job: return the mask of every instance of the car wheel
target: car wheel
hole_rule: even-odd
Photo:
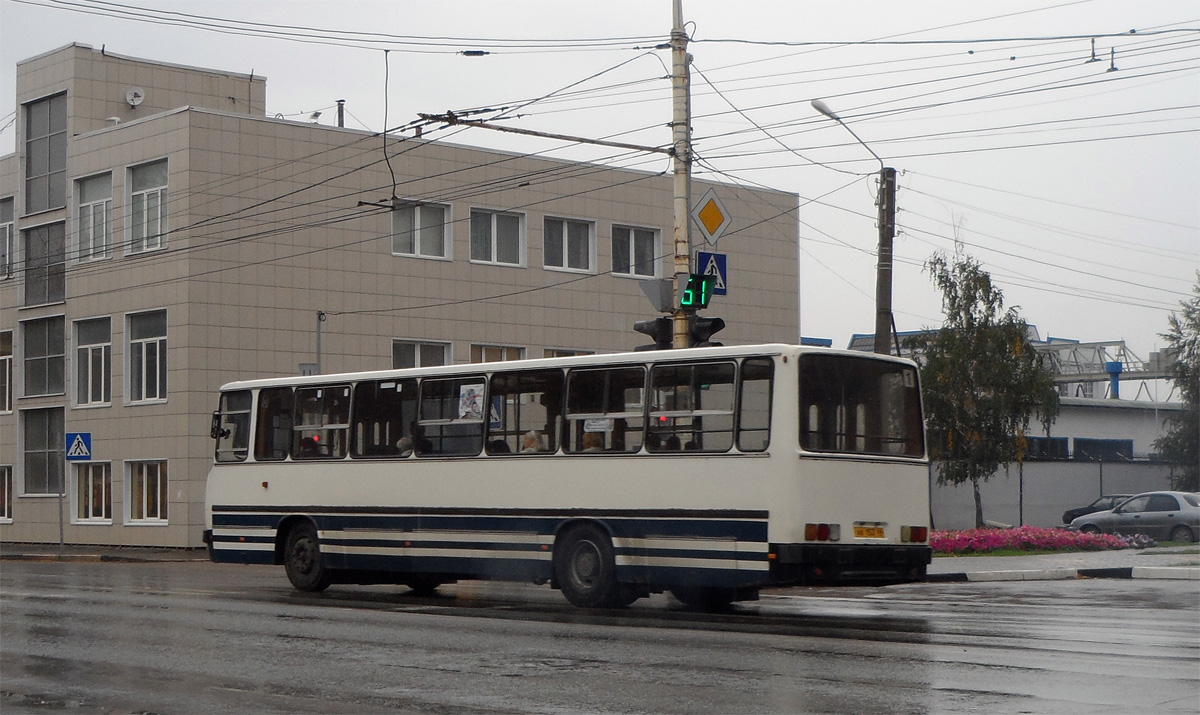
[[[309,592],[319,592],[327,588],[331,582],[330,571],[323,565],[316,527],[310,522],[304,521],[297,524],[289,531],[284,552],[284,560],[287,576],[297,590]]]
[[[1100,533],[1099,529],[1093,525],[1087,525],[1080,527],[1080,532],[1087,534],[1096,534]]]
[[[1188,526],[1182,525],[1177,525],[1170,533],[1170,540],[1174,542],[1193,542],[1195,539],[1193,532]]]

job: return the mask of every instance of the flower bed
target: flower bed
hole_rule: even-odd
[[[1003,550],[1030,551],[1089,551],[1146,547],[1155,545],[1155,541],[1143,536],[1122,536],[1110,534],[1088,534],[1057,528],[1024,526],[1010,529],[980,528],[962,531],[932,531],[929,543],[936,554],[975,554]]]

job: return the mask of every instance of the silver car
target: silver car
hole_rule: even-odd
[[[1157,540],[1195,542],[1200,534],[1200,496],[1194,493],[1161,491],[1138,494],[1124,501],[1113,509],[1084,515],[1073,520],[1067,528],[1085,533],[1111,533],[1125,535],[1143,534]]]

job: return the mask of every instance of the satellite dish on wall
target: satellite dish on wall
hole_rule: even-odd
[[[140,87],[130,87],[126,93],[126,100],[131,107],[136,107],[143,102],[145,95],[145,90]]]

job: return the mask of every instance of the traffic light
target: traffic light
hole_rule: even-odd
[[[689,340],[691,347],[721,346],[723,343],[711,341],[711,336],[722,330],[726,325],[724,319],[717,317],[704,317],[692,314],[689,318]]]
[[[664,316],[659,318],[635,322],[634,327],[635,331],[650,336],[654,341],[654,345],[644,345],[636,347],[636,351],[663,349],[671,349],[673,344],[673,322],[671,316]]]
[[[711,298],[713,290],[716,284],[717,276],[708,274],[690,274],[687,284],[680,297],[680,307],[687,309],[699,309],[706,308]]]

